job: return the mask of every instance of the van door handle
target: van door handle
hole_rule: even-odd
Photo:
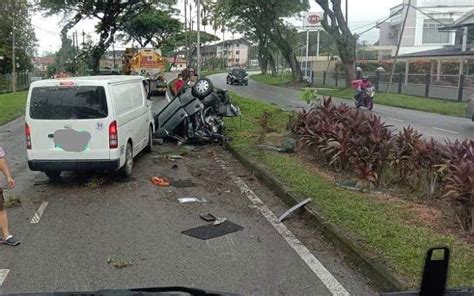
[[[54,134],[48,134],[48,138],[54,138]]]

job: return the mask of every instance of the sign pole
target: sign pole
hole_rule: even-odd
[[[317,52],[316,53],[317,59],[319,59],[320,43],[320,31],[318,28],[317,33],[317,50],[316,48]]]
[[[305,67],[305,75],[303,76],[307,76],[308,68],[308,63],[309,47],[309,27],[306,32],[306,50]]]

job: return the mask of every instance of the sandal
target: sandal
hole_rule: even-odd
[[[20,241],[15,240],[13,236],[11,235],[6,238],[6,239],[1,242],[4,244],[10,246],[18,246],[20,243]]]

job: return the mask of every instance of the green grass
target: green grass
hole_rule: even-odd
[[[23,115],[24,114],[27,94],[26,90],[21,92],[4,94],[0,94],[0,125],[4,124]]]
[[[378,104],[415,110],[434,113],[461,117],[465,117],[466,107],[466,102],[451,101],[447,100],[428,98],[398,94],[388,94],[384,92],[376,93],[375,102]],[[322,95],[327,95],[347,99],[352,99],[354,95],[354,90],[347,88],[342,89],[332,90],[318,90],[318,93]]]
[[[293,81],[292,75],[291,72],[283,72],[283,76],[280,74],[276,75],[278,76],[273,76],[269,74],[254,74],[250,76],[250,78],[257,81],[262,83],[276,86],[285,84]]]
[[[388,202],[377,201],[369,195],[341,189],[334,184],[321,177],[311,164],[306,163],[295,155],[289,154],[283,154],[257,149],[255,144],[261,130],[258,121],[263,111],[272,112],[269,125],[276,129],[278,133],[284,133],[289,114],[272,105],[240,96],[233,93],[232,98],[240,107],[242,111],[242,125],[238,127],[234,121],[228,120],[227,125],[231,129],[230,133],[233,139],[231,145],[241,153],[266,166],[274,174],[295,192],[313,199],[312,205],[327,219],[341,228],[351,238],[369,253],[382,258],[391,269],[405,277],[413,287],[417,286],[420,278],[425,254],[428,248],[435,246],[446,245],[450,247],[452,252],[450,269],[449,286],[474,286],[474,249],[466,244],[459,241],[453,236],[439,234],[426,225],[422,218],[418,217],[412,208],[412,204],[406,201]]]

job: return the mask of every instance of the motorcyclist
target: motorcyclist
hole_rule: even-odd
[[[357,93],[355,97],[357,102],[358,103],[359,103],[366,88],[371,87],[372,85],[371,81],[370,81],[368,76],[364,75],[361,80],[356,89]]]

